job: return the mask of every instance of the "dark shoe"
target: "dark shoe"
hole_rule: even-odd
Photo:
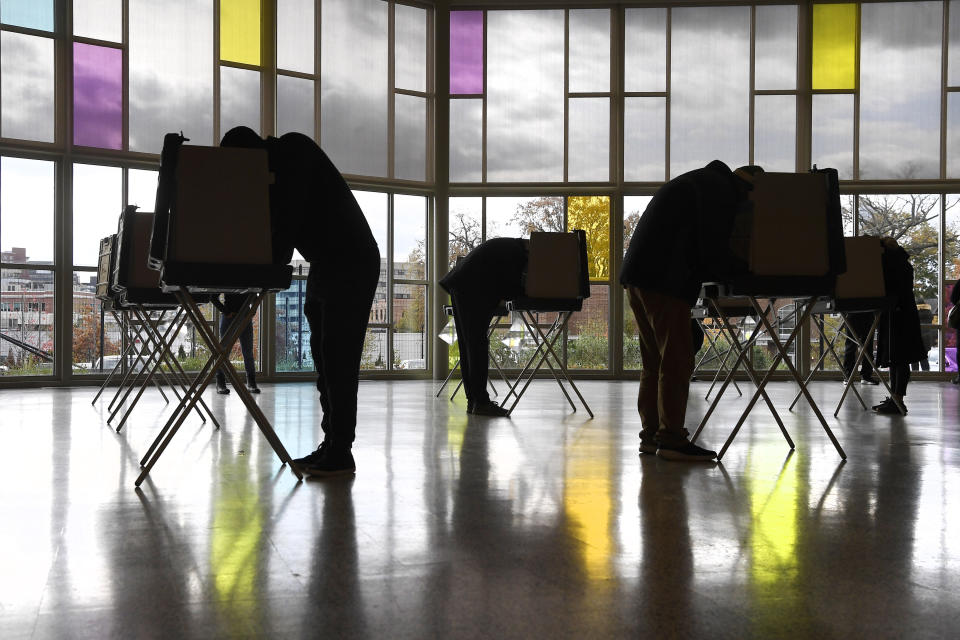
[[[257,394],[261,393],[261,389],[257,386],[256,382],[248,382],[247,387],[250,393]]]
[[[226,386],[225,383],[218,383],[217,385],[216,392],[221,395],[229,395],[230,391],[229,390]]]
[[[708,462],[714,460],[717,456],[716,452],[702,448],[688,441],[680,445],[671,445],[660,443],[657,450],[656,455],[663,459],[675,461]]]
[[[296,463],[298,467],[303,473],[312,477],[324,478],[351,475],[355,474],[356,468],[354,459],[350,450],[338,450],[328,447],[321,447],[316,453],[321,454],[315,457],[307,456],[304,463]]]
[[[873,407],[874,411],[879,414],[890,415],[906,415],[907,410],[904,404],[903,413],[897,405],[891,398],[887,398],[884,402],[877,406]]]
[[[493,401],[488,400],[486,401],[475,404],[472,408],[468,406],[468,412],[476,415],[496,417],[508,417],[508,411]]]
[[[639,453],[644,454],[656,454],[657,450],[657,443],[655,433],[655,431],[642,431],[639,433],[640,439]]]
[[[326,439],[320,443],[317,449],[306,456],[291,460],[292,463],[301,466],[307,464],[312,464],[318,461],[321,457],[327,445]]]
[[[879,385],[879,381],[877,378],[870,376],[861,376],[860,383],[864,385]]]

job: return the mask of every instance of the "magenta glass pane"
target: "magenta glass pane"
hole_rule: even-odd
[[[74,145],[115,149],[122,149],[122,50],[79,43],[74,44]]]
[[[483,11],[450,11],[450,94],[483,94]]]

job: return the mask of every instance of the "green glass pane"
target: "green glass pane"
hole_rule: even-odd
[[[812,72],[812,89],[817,90],[838,90],[855,88],[856,74],[855,64],[857,29],[857,6],[853,4],[831,4],[829,5],[815,5],[813,13]]]

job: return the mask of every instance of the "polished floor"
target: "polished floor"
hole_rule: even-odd
[[[191,417],[138,491],[134,487],[139,461],[171,409],[154,389],[146,394],[119,435],[106,423],[108,396],[91,405],[96,388],[0,390],[0,638],[776,638],[957,638],[960,601],[960,388],[942,381],[911,384],[906,418],[874,415],[847,401],[836,419],[831,415],[842,388],[836,381],[815,383],[812,390],[849,457],[843,463],[807,405],[788,413],[795,387],[782,381],[770,388],[797,449],[792,454],[765,406],[758,407],[719,464],[684,464],[637,455],[636,382],[588,382],[579,385],[597,418],[569,410],[553,381],[536,381],[510,420],[466,416],[462,400],[434,399],[437,384],[426,381],[362,382],[356,478],[299,482],[277,459],[235,395],[206,397],[224,427],[219,432]],[[311,450],[317,441],[319,406],[311,383],[266,385],[258,402],[294,456]],[[724,396],[700,441],[718,449],[746,401]],[[693,384],[688,423],[704,414],[707,383]],[[864,389],[868,401],[883,399],[874,387]]]

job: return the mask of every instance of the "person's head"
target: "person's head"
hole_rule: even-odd
[[[226,147],[257,148],[262,148],[266,145],[264,141],[258,134],[248,127],[244,126],[238,126],[229,130],[223,137],[221,141],[221,146]]]
[[[742,198],[747,198],[748,192],[753,189],[756,176],[764,172],[763,168],[758,165],[744,165],[734,170],[733,175],[735,176],[738,189]]]
[[[900,246],[895,238],[891,236],[886,236],[881,238],[881,242],[884,247],[892,249],[898,248]]]

